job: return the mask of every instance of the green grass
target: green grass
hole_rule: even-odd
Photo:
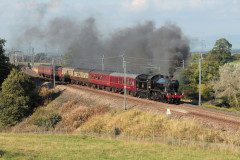
[[[145,159],[149,160],[153,159],[174,160],[186,159],[191,160],[203,160],[201,159],[211,160],[240,159],[240,154],[235,154],[224,152],[219,152],[211,150],[204,150],[199,148],[181,147],[174,146],[162,144],[157,144],[150,142],[143,142],[120,140],[115,140],[104,138],[96,138],[87,136],[73,135],[50,135],[28,134],[5,134],[1,133],[0,136],[0,159],[69,159],[81,159],[85,160],[89,159],[93,160],[98,159],[124,159]]]
[[[240,60],[235,60],[237,61],[230,62],[230,64],[240,64]]]

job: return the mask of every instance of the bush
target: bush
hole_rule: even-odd
[[[185,98],[188,99],[193,99],[193,100],[198,98],[198,95],[197,86],[190,85],[186,85],[182,84],[183,85],[180,85],[179,91],[183,93]]]
[[[25,117],[31,114],[32,113],[34,108],[38,105],[39,99],[37,92],[37,91],[34,84],[27,75],[15,69],[13,69],[10,74],[7,78],[3,83],[2,86],[2,91],[0,95],[0,124],[4,127],[13,125],[20,121]]]
[[[5,40],[0,38],[0,87],[5,78],[7,78],[7,77],[10,72],[12,66],[11,65],[9,62],[9,58],[4,55],[5,49],[4,51],[4,46],[6,41]]]
[[[5,152],[6,151],[0,150],[0,158],[4,156]]]
[[[220,98],[226,100],[227,100],[228,104],[233,107],[240,107],[240,81],[239,77],[240,73],[240,65],[236,64],[237,65],[231,64],[226,64],[220,68],[220,76],[219,80],[214,82],[213,85],[214,91],[215,89],[215,94],[216,98]]]
[[[39,127],[43,127],[47,129],[54,128],[56,124],[62,120],[62,117],[60,115],[56,114],[51,114],[46,117],[42,117],[40,118],[35,120],[34,125],[37,125]]]
[[[202,96],[203,100],[207,101],[210,100],[214,99],[214,90],[212,86],[213,85],[210,85],[202,84]]]
[[[53,89],[49,89],[45,87],[41,87],[43,88],[40,88],[39,93],[39,95],[41,98],[42,105],[46,105],[59,96],[61,93],[60,91],[57,92]]]

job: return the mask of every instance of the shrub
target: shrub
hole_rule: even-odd
[[[4,46],[6,41],[5,40],[0,38],[0,87],[5,78],[7,78],[7,77],[11,70],[11,66],[12,67],[10,63],[9,62],[9,58],[4,55],[5,49],[4,51]]]
[[[220,68],[220,76],[219,80],[214,82],[213,84],[213,88],[214,88],[216,97],[219,98],[227,100],[231,107],[240,107],[240,81],[239,77],[240,73],[240,65],[228,64],[226,64]]]
[[[212,86],[213,85],[206,84],[202,84],[202,96],[203,100],[207,100],[206,101],[210,100],[214,98],[214,90]]]
[[[45,88],[47,87],[42,87],[41,89],[40,87],[39,94],[41,98],[41,102],[42,100],[43,105],[47,105],[49,103],[53,100],[60,95],[61,92],[60,91],[58,92],[54,91],[56,90]]]
[[[2,91],[0,95],[0,122],[2,125],[2,127],[9,126],[13,125],[20,121],[25,117],[29,115],[33,112],[33,109],[37,106],[39,101],[39,97],[37,93],[37,91],[34,84],[27,75],[15,69],[13,69],[10,74],[4,82],[3,81],[2,87]]]
[[[49,115],[45,116],[47,117],[42,117],[38,119],[35,120],[34,125],[37,125],[39,127],[43,127],[47,129],[54,128],[56,124],[62,120],[62,117],[60,115],[56,114],[51,114]]]
[[[4,156],[5,152],[6,151],[0,150],[0,158]]]

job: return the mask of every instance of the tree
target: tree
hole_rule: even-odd
[[[211,82],[219,78],[219,67],[223,65],[227,62],[231,60],[232,56],[231,55],[231,48],[232,46],[226,39],[222,38],[218,40],[217,40],[212,50],[206,54],[203,55],[202,70],[202,94],[203,100],[210,100],[214,98],[214,92],[213,87]],[[182,87],[183,91],[184,93],[186,89],[187,91],[186,97],[193,99],[197,99],[198,97],[198,93],[197,95],[198,90],[199,76],[198,61],[200,57],[198,56],[201,54],[192,54],[190,58],[187,62],[187,67],[182,71],[181,72],[182,75],[180,81],[182,85],[183,86],[187,84],[186,88]]]
[[[6,78],[10,71],[10,67],[9,58],[4,55],[5,49],[4,51],[4,46],[6,41],[5,40],[0,38],[0,85],[1,85],[5,78]]]
[[[220,63],[222,65],[227,62],[231,60],[232,56],[231,58],[231,52],[232,44],[231,44],[224,38],[220,38],[222,39],[218,39],[215,43],[214,47],[213,48],[209,53],[207,57],[207,60],[216,61]]]
[[[73,65],[74,54],[72,52],[68,52],[64,54],[63,60],[64,62],[63,61],[63,66],[68,66],[68,67]]]
[[[34,83],[33,83],[27,75],[15,69],[14,68],[6,79],[2,84],[2,91],[0,95],[0,127],[10,126],[15,124],[20,121],[25,117],[32,113],[32,112],[38,101],[38,97]]]
[[[37,53],[34,57],[34,62],[38,62],[42,63],[43,62],[47,62],[48,60],[47,54],[45,53]]]
[[[240,81],[239,77],[240,73],[240,65],[229,64],[225,64],[225,65],[221,67],[219,72],[220,74],[219,80],[218,81],[214,81],[213,85],[214,91],[215,89],[215,94],[217,98],[221,98],[227,101],[230,106],[236,107],[240,107]]]

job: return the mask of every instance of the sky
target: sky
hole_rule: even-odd
[[[240,49],[240,0],[14,0],[8,1],[4,0],[0,0],[0,8],[1,12],[0,17],[1,21],[0,30],[0,37],[7,40],[6,48],[10,48],[14,46],[13,41],[23,32],[23,28],[32,24],[43,24],[56,17],[65,17],[80,21],[93,16],[96,20],[101,32],[104,36],[110,34],[118,29],[128,27],[151,20],[155,22],[156,26],[160,26],[170,22],[175,24],[181,27],[183,33],[190,39],[191,45],[191,51],[201,50],[202,46],[206,50],[211,49],[215,41],[220,38],[224,37],[233,45],[233,49]],[[206,45],[200,45],[202,41]]]

